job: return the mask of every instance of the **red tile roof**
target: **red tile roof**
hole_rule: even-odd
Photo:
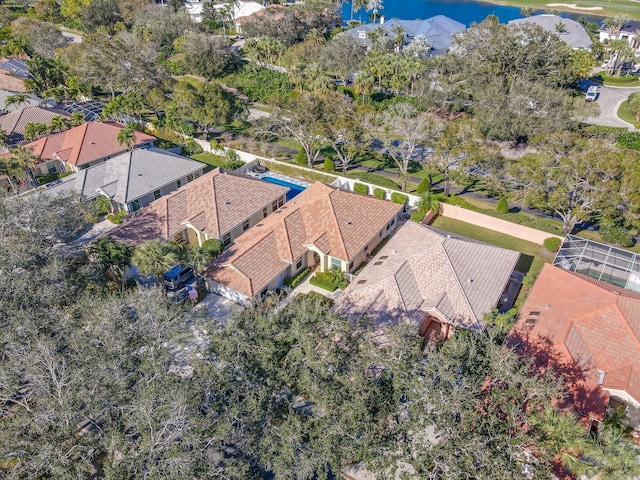
[[[236,239],[236,243],[205,270],[204,276],[243,294],[252,297],[266,287],[270,282],[304,254],[309,246],[314,246],[324,253],[348,262],[358,255],[401,210],[402,206],[385,201],[341,190],[316,182],[271,215]]]
[[[517,323],[507,339],[507,345],[523,350],[535,357],[537,366],[542,369],[552,368],[561,374],[569,392],[569,401],[578,412],[591,418],[602,420],[609,397],[608,389],[623,390],[640,402],[640,300],[636,293],[622,289],[603,288],[598,283],[551,265],[545,265],[521,310]]]
[[[112,122],[89,122],[57,134],[51,135],[27,144],[32,150],[34,154],[39,156],[42,163],[58,158],[74,166],[80,166],[107,156],[112,156],[126,151],[126,146],[121,145],[117,139],[118,133],[125,127],[120,124]],[[136,139],[134,146],[143,144],[152,141],[155,137],[135,131]]]

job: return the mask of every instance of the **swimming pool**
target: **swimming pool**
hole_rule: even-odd
[[[308,184],[303,184],[306,182],[299,182],[291,178],[292,181],[286,180],[278,177],[285,177],[280,175],[277,177],[273,176],[273,174],[261,175],[261,179],[270,183],[287,187],[290,189],[287,193],[286,196],[287,201],[289,201],[307,188]],[[291,183],[295,181],[298,183]]]

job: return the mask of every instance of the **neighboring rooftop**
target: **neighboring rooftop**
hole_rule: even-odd
[[[620,33],[623,33],[635,35],[640,29],[640,20],[629,20],[620,28]],[[603,21],[600,27],[600,31],[607,32],[610,30]]]
[[[402,210],[402,206],[389,202],[341,190],[316,182],[258,224],[237,238],[234,245],[205,269],[204,276],[252,298],[264,288],[277,276],[304,254],[311,246],[325,254],[348,262],[361,252],[373,238],[378,238],[379,232]]]
[[[379,325],[394,325],[403,322],[419,326],[428,313],[434,314],[448,324],[479,331],[486,326],[483,317],[497,305],[508,283],[520,255],[516,252],[470,240],[446,237],[414,222],[406,222],[358,275],[334,305],[337,311],[351,318],[366,314],[373,318]]]
[[[24,60],[20,58],[8,58],[0,60],[0,69],[23,80],[27,78],[29,73],[28,68]]]
[[[387,36],[393,37],[397,34],[391,30],[397,26],[404,28],[406,37],[409,43],[418,35],[426,37],[430,44],[433,51],[437,53],[444,53],[449,47],[451,43],[452,35],[466,29],[465,25],[450,18],[443,15],[438,15],[425,20],[403,20],[394,18],[382,24],[364,24],[348,30],[343,33],[358,39],[368,45],[370,41],[367,36],[368,32],[381,28],[385,31]]]
[[[39,156],[41,162],[58,159],[64,162],[78,167],[99,159],[126,151],[126,147],[120,144],[117,139],[118,133],[126,127],[120,124],[111,122],[89,122],[57,134],[51,135],[27,144],[32,150],[34,154]],[[135,146],[150,142],[156,138],[136,130],[135,135],[136,139],[134,145]]]
[[[73,190],[81,192],[84,198],[91,199],[101,194],[99,189],[120,205],[125,205],[154,191],[170,184],[183,177],[203,169],[205,165],[197,161],[154,147],[150,147],[128,151],[109,160],[80,171],[63,179],[62,183],[53,186],[44,191],[49,195]]]
[[[592,48],[593,42],[584,28],[579,22],[571,19],[548,14],[541,14],[513,20],[508,22],[509,25],[514,25],[531,24],[540,26],[547,31],[558,35],[560,39],[575,49],[586,50]]]
[[[0,116],[0,129],[7,135],[7,145],[14,145],[25,141],[24,134],[25,125],[29,123],[37,123],[49,125],[52,119],[57,116],[67,117],[70,115],[65,111],[53,108],[44,108],[36,106],[30,106],[20,110],[16,110],[7,114]]]
[[[184,230],[185,224],[189,223],[212,238],[220,238],[266,205],[286,195],[287,188],[245,176],[231,173],[220,169],[216,169],[194,180],[176,191],[157,200],[126,218],[124,223],[109,232],[109,236],[115,240],[136,245],[155,238],[169,239]]]
[[[537,367],[543,371],[552,369],[561,375],[570,394],[565,407],[573,406],[576,411],[591,419],[602,421],[611,391],[624,391],[640,403],[640,305],[640,294],[605,284],[585,276],[569,272],[549,264],[545,264],[522,308],[516,325],[507,339],[507,345],[535,357]]]
[[[629,251],[572,235],[567,235],[564,240],[552,264],[566,270],[586,275],[600,281],[640,293],[640,256]]]

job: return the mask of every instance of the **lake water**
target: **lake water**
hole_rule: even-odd
[[[504,6],[469,0],[386,0],[381,14],[387,19],[396,18],[407,20],[418,19],[426,19],[438,15],[444,15],[469,26],[473,23],[479,23],[489,15],[493,14],[499,18],[502,24],[514,19],[522,18],[519,7]],[[575,13],[563,13],[559,16],[576,19],[581,16],[585,16],[590,21],[600,23],[602,18]],[[353,13],[353,19],[369,23],[368,16],[369,12],[362,10]],[[346,22],[351,19],[351,2],[343,4],[343,18]]]

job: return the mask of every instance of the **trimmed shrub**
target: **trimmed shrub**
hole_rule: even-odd
[[[209,238],[203,242],[201,247],[203,251],[205,251],[209,259],[212,260],[216,258],[223,251],[224,247],[223,243],[218,239],[213,238]]]
[[[326,290],[330,292],[334,292],[338,287],[336,284],[332,283],[328,283],[324,282],[317,278],[317,273],[316,276],[311,277],[310,282],[313,285],[317,286]],[[323,272],[318,272],[321,273]]]
[[[285,278],[283,282],[285,286],[293,289],[301,283],[311,271],[307,268],[303,269],[303,270],[293,277],[289,277]]]
[[[113,223],[116,224],[121,224],[123,220],[123,219],[127,214],[126,210],[121,210],[117,212],[116,213],[107,215],[107,219]]]
[[[408,201],[408,196],[404,194],[397,192],[392,192],[390,200],[394,203],[402,205],[406,205],[407,199]]]
[[[431,185],[429,179],[425,178],[420,181],[420,182],[417,187],[416,192],[419,195],[426,193],[431,190]]]
[[[296,156],[296,163],[299,165],[303,166],[307,166],[307,159],[306,152],[301,148],[298,152]]]
[[[72,174],[72,172],[68,172],[64,171],[66,172],[61,172],[51,173],[40,175],[36,177],[36,181],[39,185],[43,185],[50,182],[60,179]]]
[[[375,188],[373,192],[373,196],[378,199],[384,200],[386,196],[386,191],[380,188]]]
[[[509,212],[509,207],[507,199],[505,197],[501,197],[497,203],[496,208],[497,212],[505,214]]]
[[[634,241],[633,237],[626,228],[616,225],[606,224],[601,226],[599,231],[600,235],[605,242],[620,247],[629,247],[633,245]]]
[[[353,191],[357,193],[362,194],[368,195],[369,189],[367,185],[359,183],[355,183],[353,189]]]
[[[324,171],[331,172],[335,172],[335,163],[332,157],[328,155],[324,158],[324,163],[323,167]]]
[[[424,219],[426,215],[426,212],[422,209],[416,209],[411,215],[410,220],[411,220],[417,223],[421,223]]]
[[[223,164],[223,168],[230,171],[234,171],[246,164],[243,161],[239,160],[228,160]]]
[[[617,146],[625,149],[640,150],[640,134],[633,132],[627,132],[622,134],[617,137]]]
[[[112,209],[111,199],[101,195],[95,198],[95,204],[98,211],[97,212],[98,215],[106,215],[110,213]]]
[[[544,248],[548,251],[551,252],[557,252],[561,244],[561,240],[558,238],[554,237],[550,237],[546,239],[545,239],[543,243]]]
[[[186,156],[190,156],[202,153],[203,151],[202,147],[192,138],[188,138],[184,143],[182,150],[182,154]]]

